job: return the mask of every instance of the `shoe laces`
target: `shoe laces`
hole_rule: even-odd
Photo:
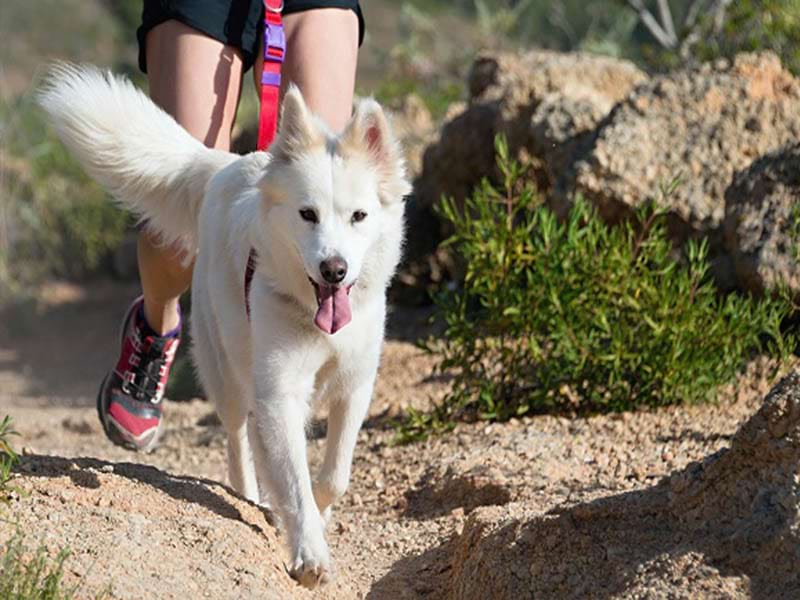
[[[174,339],[169,338],[149,336],[142,338],[141,329],[136,323],[129,339],[133,349],[128,361],[129,364],[125,373],[120,374],[123,380],[122,391],[138,400],[158,404],[163,399],[163,382],[165,373],[171,361],[175,346],[170,344]]]

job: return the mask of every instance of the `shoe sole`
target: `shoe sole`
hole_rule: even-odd
[[[145,435],[153,437],[141,446],[136,440],[141,438],[129,439],[126,432],[108,413],[108,396],[105,392],[106,386],[111,373],[109,373],[103,378],[97,397],[96,405],[98,416],[107,438],[116,445],[128,449],[148,453],[156,448],[162,436],[164,428],[163,414],[155,431]],[[123,321],[120,334],[120,345],[124,344],[124,339],[129,322],[137,305],[142,297],[138,297],[131,305]]]
[[[108,396],[104,393],[110,374],[107,374],[102,383],[97,398],[97,408],[98,416],[107,438],[116,445],[134,451],[149,453],[157,447],[164,431],[164,417],[160,419],[155,431],[148,431],[139,438],[135,438],[117,423],[108,413]],[[149,436],[149,441],[141,443]]]

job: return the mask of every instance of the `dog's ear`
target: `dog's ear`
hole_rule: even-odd
[[[325,139],[315,124],[312,116],[306,105],[301,92],[295,84],[290,84],[282,100],[282,108],[278,134],[274,144],[273,152],[277,158],[289,161],[308,149],[313,145],[319,143],[324,143]]]
[[[392,203],[400,200],[411,191],[406,175],[402,150],[380,105],[372,98],[360,100],[356,105],[353,116],[341,137],[341,148],[344,155],[356,153],[365,154],[378,170],[381,202]]]

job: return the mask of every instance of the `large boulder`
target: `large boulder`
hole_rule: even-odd
[[[709,236],[714,252],[722,247],[721,227],[725,214],[725,193],[735,173],[747,167],[755,160],[800,138],[800,82],[782,67],[779,58],[772,53],[740,54],[732,63],[722,61],[664,75],[636,88],[597,130],[595,139],[577,159],[559,186],[565,202],[573,192],[580,192],[594,203],[607,220],[616,220],[649,198],[659,199],[660,187],[680,176],[680,183],[670,197],[660,199],[671,211],[673,232],[678,242],[689,237]]]
[[[635,86],[647,80],[647,76],[630,62],[604,57],[578,53],[568,54],[538,50],[525,53],[486,53],[478,56],[471,69],[468,79],[469,102],[444,124],[437,138],[425,152],[422,172],[416,183],[416,195],[422,204],[430,205],[444,195],[460,198],[466,197],[482,177],[495,173],[494,137],[499,133],[505,135],[514,154],[531,165],[540,184],[546,187],[552,178],[550,173],[561,166],[550,151],[554,145],[562,146],[584,133],[592,131],[600,120]]]
[[[468,518],[462,533],[453,542],[450,581],[446,597],[454,599],[505,598],[659,597],[800,598],[800,373],[787,376],[768,394],[760,410],[737,431],[730,447],[667,477],[653,487],[539,513],[521,504],[477,508]]]
[[[435,127],[433,117],[423,101],[417,94],[411,93],[386,106],[394,132],[397,137],[403,149],[406,160],[406,166],[410,179],[414,178],[421,172],[422,156],[425,148],[433,136]]]
[[[568,54],[538,50],[525,53],[485,53],[478,56],[471,69],[468,79],[469,100],[451,107],[443,125],[423,154],[421,172],[415,183],[414,195],[408,206],[408,232],[407,261],[393,290],[408,302],[427,298],[424,286],[458,275],[457,262],[446,252],[436,251],[437,246],[449,233],[432,208],[443,195],[461,200],[485,177],[497,178],[494,138],[498,133],[506,136],[512,155],[526,165],[540,190],[547,191],[570,162],[577,148],[584,144],[613,106],[627,95],[633,87],[646,81],[648,77],[630,62],[604,57],[578,53]]]
[[[69,549],[64,582],[68,587],[80,586],[79,598],[107,597],[125,599],[155,598],[164,599],[204,598],[226,599],[257,598],[267,600],[347,600],[359,597],[345,576],[314,592],[301,588],[286,572],[287,554],[269,512],[245,500],[228,487],[207,479],[167,473],[154,467],[130,463],[113,463],[98,459],[27,455],[22,457],[9,501],[0,519],[0,548],[21,531],[30,549],[42,544],[52,556],[65,546]]]
[[[763,157],[738,173],[726,193],[725,218],[725,242],[731,255],[740,286],[756,293],[761,293],[781,282],[787,283],[796,294],[800,294],[800,262],[797,257],[800,250],[800,240],[797,236],[800,225],[800,144]]]

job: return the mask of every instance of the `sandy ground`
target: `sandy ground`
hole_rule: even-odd
[[[25,456],[16,482],[26,491],[11,503],[11,512],[31,537],[42,539],[52,550],[67,544],[74,552],[67,564],[69,577],[82,579],[85,593],[108,586],[113,598],[173,597],[307,597],[282,571],[284,553],[279,536],[260,511],[225,488],[224,436],[210,406],[202,400],[166,404],[167,430],[163,445],[149,456],[130,453],[106,442],[96,418],[94,402],[98,381],[114,358],[118,321],[135,287],[101,283],[84,289],[60,284],[47,289],[38,302],[5,309],[0,322],[0,415],[11,414],[21,437],[14,440]],[[452,566],[450,542],[459,536],[471,511],[480,506],[514,507],[539,514],[574,506],[586,500],[650,489],[663,477],[727,446],[739,426],[757,409],[771,382],[768,365],[757,364],[714,405],[585,418],[541,416],[499,424],[460,424],[452,434],[410,446],[394,446],[390,419],[407,406],[423,407],[443,393],[446,383],[431,376],[431,360],[405,339],[419,330],[422,315],[397,311],[394,316],[370,416],[359,437],[350,490],[337,507],[328,534],[338,579],[314,597],[391,599],[455,597],[442,584]],[[703,597],[751,597],[750,583],[746,571],[720,573],[703,553],[662,560],[689,561],[703,580]],[[610,595],[616,597],[674,597],[685,595],[658,581],[658,569],[626,579],[631,583]],[[324,441],[323,420],[310,431],[309,451],[312,464],[319,464]],[[641,577],[650,578],[653,586],[641,585]]]

